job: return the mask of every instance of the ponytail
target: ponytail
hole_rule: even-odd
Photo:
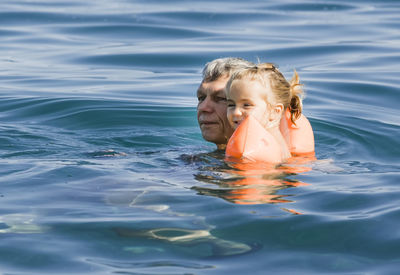
[[[302,99],[304,95],[304,93],[302,87],[303,86],[299,81],[299,77],[295,69],[294,71],[294,75],[290,82],[290,93],[291,97],[289,106],[289,110],[291,115],[290,117],[291,121],[296,126],[295,121],[301,116],[302,110]]]

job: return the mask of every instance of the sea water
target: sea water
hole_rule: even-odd
[[[339,273],[396,274],[400,266],[400,189],[399,184],[400,126],[398,113],[400,74],[400,2],[359,0],[350,2],[330,0],[310,1],[233,1],[135,0],[97,1],[3,0],[0,7],[0,274],[264,274],[273,273],[304,274]],[[307,92],[303,110],[315,130],[316,160],[302,160],[270,170],[237,169],[225,161],[223,154],[202,139],[196,120],[196,90],[201,80],[201,70],[205,63],[215,58],[228,56],[242,57],[249,60],[276,63],[288,79],[296,68]]]

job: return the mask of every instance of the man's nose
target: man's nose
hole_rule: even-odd
[[[198,111],[209,112],[211,112],[213,109],[213,103],[211,99],[207,96],[203,101],[199,102],[198,107]]]

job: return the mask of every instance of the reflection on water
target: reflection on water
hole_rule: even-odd
[[[236,204],[273,204],[293,202],[294,195],[288,194],[278,194],[281,190],[309,185],[289,177],[299,173],[311,170],[311,163],[315,160],[314,156],[300,157],[295,157],[283,165],[275,167],[266,164],[254,163],[233,163],[224,161],[224,152],[220,151],[213,152],[194,155],[182,155],[179,159],[184,161],[186,165],[193,165],[198,168],[194,177],[199,183],[212,184],[215,188],[207,186],[193,186],[192,190],[196,190],[198,194],[217,197]],[[215,236],[212,231],[215,227],[207,222],[205,217],[196,214],[173,210],[167,205],[162,205],[145,198],[150,196],[157,188],[147,187],[141,191],[133,194],[129,200],[125,199],[125,203],[131,207],[139,208],[160,213],[166,216],[191,220],[191,228],[173,227],[159,227],[147,229],[141,229],[125,227],[115,227],[114,230],[118,236],[127,238],[156,240],[186,248],[200,257],[221,257],[244,254],[262,248],[259,244],[249,244],[225,239]],[[135,254],[152,253],[165,253],[165,249],[143,246],[129,246],[124,249]],[[282,207],[283,210],[295,215],[302,214],[296,210]],[[119,200],[118,196],[114,198],[109,197],[108,202],[112,203]]]
[[[312,165],[316,160],[314,154],[295,156],[285,163],[277,166],[264,163],[224,162],[224,153],[221,151],[216,151],[208,154],[202,154],[194,156],[184,156],[183,159],[187,161],[196,163],[198,166],[198,172],[194,176],[197,181],[214,185],[212,187],[206,186],[195,186],[191,187],[201,195],[207,195],[221,198],[227,201],[237,204],[262,204],[269,203],[273,204],[294,202],[292,194],[279,194],[280,190],[309,185],[308,184],[292,178],[294,176],[300,173],[308,172],[312,170]],[[291,213],[299,214],[299,212],[289,209]]]
[[[28,234],[43,233],[49,229],[45,226],[41,226],[36,223],[36,215],[31,214],[14,213],[16,214],[11,214],[0,216],[0,233],[11,233],[24,234]]]

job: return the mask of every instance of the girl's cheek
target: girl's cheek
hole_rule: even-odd
[[[251,114],[251,115],[255,115],[256,116],[257,115],[255,111],[254,110],[253,108],[252,110],[248,110],[245,112],[247,116]]]

